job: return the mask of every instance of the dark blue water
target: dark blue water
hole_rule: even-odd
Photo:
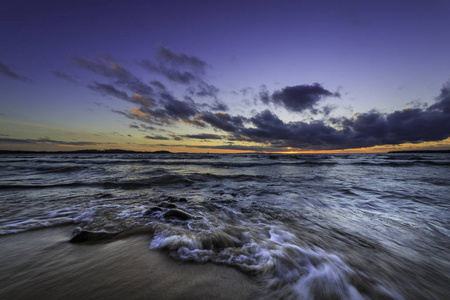
[[[213,154],[0,154],[0,234],[9,234],[32,229],[69,223],[89,231],[116,234],[146,228],[153,234],[150,249],[163,249],[176,259],[198,262],[211,262],[231,265],[256,278],[261,284],[262,294],[270,298],[315,299],[447,299],[450,294],[450,156],[446,154],[353,154],[339,155]],[[191,215],[187,221],[169,217],[166,212],[175,206]]]

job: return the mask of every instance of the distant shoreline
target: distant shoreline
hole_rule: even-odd
[[[49,154],[92,154],[124,154],[128,153],[133,154],[137,154],[141,153],[146,154],[150,153],[159,154],[172,154],[173,152],[162,150],[164,151],[135,151],[131,150],[111,149],[100,150],[94,149],[85,149],[83,150],[61,151],[33,151],[23,150],[25,151],[17,150],[0,150],[0,154],[44,154],[48,153]]]
[[[126,153],[133,154],[183,154],[187,152],[173,152],[164,150],[156,151],[139,151],[116,149],[106,149],[102,150],[98,149],[83,149],[81,150],[59,151],[42,151],[20,150],[0,150],[0,154],[128,154]],[[404,153],[408,154],[419,153],[425,154],[442,153],[450,153],[450,149],[446,150],[410,150],[394,151],[384,152],[390,154],[400,154]],[[266,152],[253,152],[256,153],[264,153]],[[292,155],[288,153],[284,153],[287,155]],[[380,154],[378,152],[372,154]],[[319,153],[322,154],[329,154],[327,153]],[[265,153],[267,154],[271,154],[273,153]],[[352,154],[358,154],[357,152]],[[361,154],[366,154],[364,153],[358,153]],[[302,154],[301,152],[297,154]],[[306,154],[311,154],[310,152]]]

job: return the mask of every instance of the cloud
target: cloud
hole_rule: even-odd
[[[449,107],[450,99],[449,86],[447,85],[442,90],[435,103],[426,109],[417,108],[400,110],[389,114],[383,114],[374,110],[366,113],[360,113],[350,118],[343,118],[331,120],[328,125],[326,120],[317,120],[309,123],[303,122],[293,122],[285,123],[269,110],[265,110],[249,119],[254,126],[249,128],[245,127],[234,128],[235,133],[255,142],[272,144],[276,142],[283,147],[292,147],[306,149],[326,150],[350,148],[357,148],[388,144],[414,143],[443,140],[450,137],[450,112]]]
[[[20,81],[29,83],[33,83],[35,82],[31,79],[25,76],[20,75],[11,70],[9,67],[4,64],[0,62],[0,73],[7,77]]]
[[[154,80],[150,82],[151,85],[163,91],[167,90],[166,89],[165,85],[160,82],[156,80]]]
[[[265,84],[260,86],[259,96],[261,101],[265,104],[269,104],[271,100],[269,92]]]
[[[273,139],[274,136],[277,139],[284,139],[288,138],[291,133],[288,127],[285,123],[269,110],[265,110],[251,118],[250,120],[256,128],[241,128],[239,132],[240,133],[245,136],[250,137],[256,140],[264,141]]]
[[[104,96],[110,96],[127,101],[140,106],[147,108],[155,106],[154,101],[143,96],[139,94],[133,94],[130,98],[127,93],[121,90],[119,90],[111,84],[106,84],[100,83],[93,81],[95,82],[87,87],[92,90],[98,92]]]
[[[325,103],[325,99],[341,97],[339,92],[332,92],[317,83],[288,86],[271,93],[264,84],[260,86],[259,91],[247,88],[241,91],[240,96],[245,97],[251,94],[264,104],[284,107],[288,111],[296,113],[308,112],[315,116],[308,121],[285,122],[269,109],[257,112],[253,111],[251,116],[232,115],[226,112],[229,108],[217,99],[218,89],[204,80],[207,64],[197,57],[175,52],[160,45],[155,61],[145,60],[138,63],[149,71],[162,75],[170,81],[181,83],[186,86],[186,94],[180,97],[175,96],[161,81],[153,80],[146,83],[108,57],[93,61],[86,58],[69,57],[75,65],[103,77],[112,79],[112,83],[99,83],[95,81],[88,88],[105,95],[111,96],[135,104],[127,111],[112,110],[133,120],[138,120],[153,130],[155,126],[170,126],[182,123],[201,128],[209,127],[216,131],[224,131],[226,135],[213,134],[173,135],[166,136],[150,135],[145,138],[166,140],[172,138],[178,140],[185,138],[210,140],[215,139],[226,139],[233,142],[244,142],[259,143],[261,148],[284,150],[289,147],[307,150],[327,150],[368,147],[388,144],[415,143],[442,140],[450,137],[450,83],[443,87],[440,94],[431,105],[405,109],[386,114],[374,110],[367,112],[358,113],[350,117],[329,117],[336,105]],[[200,103],[196,102],[199,97],[209,97],[215,100],[211,103]],[[238,149],[241,145],[222,145],[226,149]],[[144,125],[135,125],[131,128],[143,128]]]
[[[153,131],[158,130],[155,127],[144,124],[139,124],[141,125],[135,124],[130,124],[129,127],[135,129],[136,129],[142,132],[151,131]]]
[[[314,83],[313,85],[306,85],[288,86],[279,91],[273,93],[270,99],[268,97],[267,91],[264,90],[260,91],[260,95],[262,102],[267,104],[270,101],[278,105],[284,106],[287,110],[295,112],[301,112],[308,109],[313,109],[317,105],[319,101],[326,97],[340,97],[340,93],[333,93],[325,89],[318,83]]]
[[[145,130],[156,130],[156,129],[155,127],[144,124],[142,124],[139,126]]]
[[[169,138],[164,136],[159,135],[157,136],[145,136],[146,139],[161,140],[169,140]]]
[[[106,144],[104,143],[92,142],[81,141],[73,142],[62,141],[58,140],[54,140],[46,138],[34,139],[20,139],[4,138],[0,138],[0,142],[16,144],[53,144],[60,145],[81,146],[93,146],[102,144]],[[108,144],[116,144],[114,143],[106,143]]]
[[[78,82],[70,76],[62,72],[56,71],[51,72],[55,75],[55,77],[62,79],[71,83],[77,84]]]
[[[212,106],[209,107],[214,111],[219,111],[224,112],[229,110],[229,107],[224,103],[217,101],[215,101]]]
[[[205,71],[207,66],[206,62],[195,56],[191,56],[181,52],[179,53],[175,53],[170,49],[160,45],[157,49],[156,61],[145,59],[140,61],[140,65],[145,68],[149,72],[159,74],[163,76],[170,81],[182,84],[187,86],[187,92],[191,95],[202,97],[209,97],[216,98],[219,91],[219,89],[213,85],[208,83],[204,79]]]
[[[123,115],[131,119],[139,120],[148,124],[163,125],[170,125],[179,122],[183,122],[189,124],[191,123],[193,118],[198,112],[197,106],[195,102],[191,100],[182,101],[175,98],[169,94],[161,94],[161,98],[158,107],[153,107],[153,105],[145,105],[143,104],[139,107],[134,107],[129,111],[122,111],[114,110],[112,111]]]
[[[161,74],[171,81],[184,84],[188,84],[199,80],[205,73],[206,62],[194,56],[190,56],[184,53],[176,53],[169,49],[161,45],[157,49],[157,53],[156,62],[148,60],[142,60],[140,63],[147,71]]]
[[[244,151],[265,152],[269,152],[279,150],[279,149],[272,148],[265,146],[256,146],[236,145],[232,144],[222,145],[177,145],[159,144],[158,144],[154,146],[167,147],[184,147],[188,148],[209,149],[230,150]]]
[[[189,119],[194,116],[198,113],[197,104],[191,99],[187,99],[183,101],[175,99],[174,97],[169,94],[162,94],[163,102],[163,106],[165,110],[165,114],[169,116],[170,118],[175,120],[180,119]]]
[[[415,143],[444,140],[450,136],[450,83],[442,88],[439,96],[435,98],[435,103],[426,108],[409,108],[392,112],[388,114],[383,114],[375,110],[364,113],[358,113],[351,117],[331,118],[306,122],[285,122],[268,109],[262,111],[249,118],[234,116],[224,113],[209,113],[200,115],[202,121],[210,125],[214,128],[230,133],[228,140],[261,143],[272,149],[298,148],[305,150],[328,150],[369,147],[388,144],[392,145],[406,143]]]
[[[168,90],[164,84],[157,80],[152,80],[147,84],[122,66],[112,58],[108,56],[101,57],[97,60],[68,55],[69,60],[78,67],[108,79],[112,79],[111,83],[101,83],[94,81],[87,86],[92,90],[98,92],[105,96],[111,96],[137,105],[126,111],[113,110],[113,112],[121,114],[128,118],[141,121],[151,125],[174,125],[179,122],[190,124],[200,127],[204,126],[204,122],[194,116],[209,110],[218,110],[225,111],[229,108],[215,97],[219,90],[201,78],[205,74],[206,62],[194,56],[190,56],[183,53],[176,53],[166,47],[158,46],[157,59],[155,63],[148,61],[143,61],[139,64],[156,72],[163,73],[173,80],[188,84],[186,90],[187,94],[181,99],[177,98]],[[215,99],[212,104],[199,104],[193,100],[191,96],[200,97],[210,97]]]
[[[101,57],[98,61],[94,61],[87,58],[69,55],[68,57],[71,62],[78,67],[89,71],[101,76],[108,78],[115,79],[114,83],[126,88],[130,90],[135,93],[138,93],[143,95],[150,96],[153,94],[153,90],[150,85],[145,84],[137,77],[129,71],[117,63],[113,58],[109,57]]]
[[[269,152],[278,150],[265,146],[256,146],[236,145],[231,144],[229,145],[217,145],[213,146],[203,145],[186,145],[185,147],[195,148],[206,149],[210,149],[229,150],[245,151],[264,152]]]
[[[196,80],[198,78],[192,72],[186,71],[181,71],[174,69],[168,68],[163,65],[158,65],[148,60],[142,60],[141,62],[141,66],[143,66],[147,71],[152,72],[159,73],[163,75],[168,79],[175,82],[184,84],[188,84]]]
[[[139,94],[134,94],[128,99],[127,100],[132,103],[146,107],[152,107],[156,105],[154,100],[150,99]]]
[[[200,115],[200,119],[204,122],[209,124],[215,128],[220,129],[224,131],[231,132],[236,132],[242,127],[244,122],[246,118],[239,116],[232,116],[226,113],[221,112],[213,113],[208,112]]]
[[[192,125],[196,127],[203,128],[207,126],[205,122],[202,120],[200,115],[196,114],[194,117],[188,120],[186,120],[182,121],[186,124]]]
[[[214,86],[209,84],[202,80],[199,80],[197,84],[195,86],[191,86],[187,91],[192,95],[198,96],[201,97],[207,97],[216,98],[217,94],[218,94],[219,90],[218,88]]]
[[[428,108],[428,111],[441,111],[446,114],[450,114],[450,82],[449,82],[441,89],[441,93],[436,99],[436,103],[432,105]]]
[[[203,140],[210,139],[220,139],[224,138],[220,135],[215,134],[211,134],[203,133],[204,134],[187,135],[183,135],[181,136],[185,138],[198,139],[205,139]]]
[[[109,84],[104,84],[96,82],[94,82],[94,84],[87,87],[91,89],[91,90],[96,91],[102,94],[103,95],[107,95],[115,97],[121,99],[129,101],[129,98],[126,92],[118,90],[113,86]]]
[[[128,118],[133,120],[137,120],[146,123],[154,123],[152,116],[149,114],[136,107],[133,107],[130,111],[112,110],[112,112],[123,115],[124,116]]]
[[[206,62],[194,56],[187,55],[183,53],[178,53],[178,54],[174,52],[168,48],[161,45],[159,45],[157,49],[157,55],[158,61],[163,62],[169,65],[176,66],[182,66],[195,71],[199,73],[204,73],[205,68],[207,64]]]

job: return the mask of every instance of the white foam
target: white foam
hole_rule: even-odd
[[[89,222],[91,222],[93,219],[97,209],[91,208],[89,209],[88,209],[79,214],[78,216],[73,219],[74,223]]]
[[[277,289],[281,286],[290,291],[290,295],[294,294],[300,299],[313,299],[317,294],[324,295],[329,298],[337,297],[343,299],[359,300],[364,298],[349,281],[350,276],[355,273],[336,255],[328,253],[317,247],[300,247],[300,241],[293,233],[276,226],[259,226],[260,230],[255,230],[244,232],[236,230],[236,236],[232,239],[242,238],[246,239],[241,245],[229,246],[222,249],[205,249],[201,238],[206,236],[208,240],[214,237],[225,237],[234,231],[229,229],[224,232],[217,228],[211,228],[206,232],[195,232],[180,228],[172,228],[167,223],[164,229],[155,231],[154,237],[150,245],[150,249],[168,249],[172,256],[179,259],[200,262],[213,262],[226,264],[237,267],[245,271],[257,272],[263,279],[267,287]]]

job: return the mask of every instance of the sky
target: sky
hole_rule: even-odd
[[[0,7],[0,150],[30,150],[43,151],[89,149],[121,149],[141,151],[204,152],[384,152],[393,150],[450,149],[450,0],[381,1],[331,0],[188,1],[92,0],[57,0],[48,1],[2,0]]]

